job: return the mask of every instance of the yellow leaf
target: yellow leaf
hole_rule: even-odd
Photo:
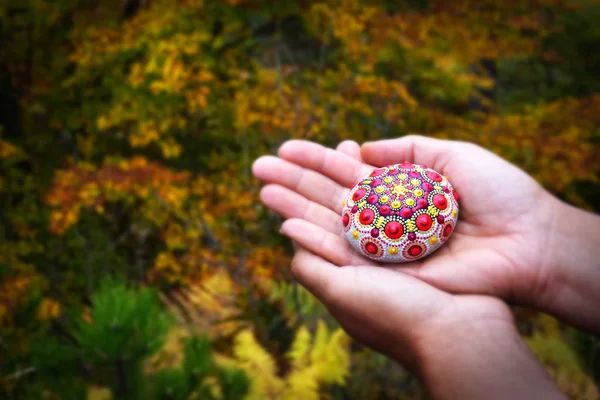
[[[255,399],[276,398],[281,392],[283,388],[283,383],[276,373],[277,370],[275,362],[272,356],[264,350],[254,337],[253,333],[249,330],[245,330],[238,334],[235,340],[234,353],[239,365],[247,374],[251,379],[251,384],[248,399],[251,400]]]
[[[105,387],[101,387],[92,385],[88,387],[88,389],[86,399],[89,400],[111,400],[113,399],[111,391],[109,389]]]

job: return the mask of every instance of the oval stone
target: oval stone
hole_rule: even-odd
[[[351,189],[342,212],[342,221],[346,236],[352,247],[364,256],[377,261],[398,263],[418,260],[434,252],[449,239],[458,221],[458,195],[446,177],[434,170],[421,165],[406,162],[377,169],[361,180]],[[366,193],[371,193],[367,198]]]

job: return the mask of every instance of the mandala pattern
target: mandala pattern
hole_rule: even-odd
[[[458,195],[446,177],[425,166],[406,162],[375,170],[353,187],[344,203],[342,214],[342,221],[346,237],[354,248],[366,257],[383,262],[405,262],[417,260],[431,254],[447,241],[454,230],[458,217]]]

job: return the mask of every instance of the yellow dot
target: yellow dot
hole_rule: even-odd
[[[401,202],[396,200],[391,203],[391,207],[395,209],[397,209],[401,207]]]
[[[420,172],[423,171],[423,168],[417,165],[415,168],[415,170]]]
[[[415,200],[411,198],[407,198],[405,201],[406,205],[411,206],[413,206],[415,204]]]
[[[455,219],[457,215],[457,213],[456,209],[453,209],[452,211],[452,215]]]
[[[389,254],[394,255],[398,253],[398,249],[395,247],[390,247],[388,250],[388,252]]]
[[[354,239],[358,239],[359,235],[359,232],[356,230],[355,229],[352,233],[352,235]]]
[[[379,199],[381,203],[387,203],[389,201],[389,197],[387,196],[381,196],[380,199]]]
[[[375,188],[375,192],[378,193],[383,193],[385,190],[385,186],[381,185]]]
[[[419,197],[423,195],[423,190],[421,189],[415,189],[413,192],[414,195],[418,197]]]
[[[402,195],[406,192],[406,188],[402,185],[397,185],[393,187],[393,192],[398,195]]]
[[[395,179],[391,176],[387,176],[389,177],[384,178],[384,182],[389,183],[393,181]]]
[[[441,186],[437,186],[437,185],[433,187],[437,190],[442,190],[442,187]]]
[[[431,245],[435,245],[433,244],[437,243],[438,239],[436,236],[432,236],[429,240],[429,244]]]
[[[408,178],[408,175],[404,173],[400,174],[398,176],[399,181],[400,180],[404,180]]]
[[[435,206],[431,205],[433,206],[429,206],[428,209],[429,213],[433,216],[437,216],[438,214],[438,210]]]
[[[420,180],[416,179],[411,179],[410,182],[413,186],[416,186],[420,184],[421,182]]]
[[[363,184],[368,185],[371,183],[371,180],[365,180],[364,179]]]

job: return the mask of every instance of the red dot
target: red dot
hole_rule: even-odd
[[[445,226],[443,230],[443,235],[444,237],[448,237],[452,232],[453,228],[451,224],[449,224]]]
[[[389,206],[384,205],[379,208],[379,211],[382,216],[385,216],[391,213],[389,212],[391,211]]]
[[[367,225],[371,223],[374,219],[374,214],[373,210],[367,208],[363,210],[362,210],[359,216],[360,221],[363,225]]]
[[[396,169],[392,169],[394,170],[391,170],[387,173],[390,175],[396,175],[400,173],[400,171]]]
[[[416,203],[418,208],[424,208],[428,206],[428,202],[427,200],[423,198],[419,198]]]
[[[422,231],[426,231],[430,229],[432,225],[432,221],[431,217],[427,214],[422,214],[417,217],[416,222],[417,227]]]
[[[424,191],[429,192],[433,190],[433,185],[428,182],[423,182],[425,183],[422,183],[421,187]]]
[[[410,171],[408,175],[411,177],[415,178],[419,178],[420,176],[419,172],[415,171]]]
[[[373,228],[370,233],[372,237],[377,238],[379,235],[379,230],[375,228]]]
[[[459,201],[460,196],[459,195],[456,191],[453,190],[452,195],[453,193],[453,195],[457,202],[458,201]]]
[[[391,221],[386,224],[385,228],[385,232],[388,237],[392,239],[397,239],[401,237],[403,233],[403,227],[400,223],[395,221]]]
[[[356,201],[360,199],[365,195],[366,191],[364,188],[358,188],[354,193],[352,197],[353,200]]]
[[[437,217],[437,221],[440,225],[441,224],[443,223],[445,219],[444,216],[440,215],[438,215]]]
[[[372,242],[368,242],[365,246],[366,251],[371,254],[375,254],[378,252],[378,248],[376,244]]]
[[[436,207],[441,210],[445,210],[447,207],[447,200],[445,196],[441,194],[435,194],[433,197],[433,202]]]
[[[349,222],[349,218],[350,219],[348,214],[344,214],[343,217],[343,224],[345,227],[348,226]]]
[[[358,212],[358,206],[354,205],[351,210],[352,213],[354,213]]]
[[[411,241],[417,240],[416,239],[416,234],[414,232],[410,232],[408,235],[408,239]]]
[[[441,175],[434,171],[428,170],[430,171],[426,171],[426,176],[432,180],[436,182],[440,182],[443,180]]]
[[[372,204],[376,203],[378,199],[378,196],[374,194],[371,194],[367,199],[367,203]]]
[[[405,207],[400,210],[400,214],[403,218],[408,219],[412,216],[413,213],[411,209]]]
[[[413,164],[407,161],[404,161],[401,165],[400,163],[400,167],[406,169],[413,168]]]
[[[421,254],[422,250],[423,250],[421,246],[415,244],[408,248],[408,254],[413,257],[415,257]]]
[[[382,169],[376,169],[369,175],[372,176],[376,176],[381,174],[386,170]]]

